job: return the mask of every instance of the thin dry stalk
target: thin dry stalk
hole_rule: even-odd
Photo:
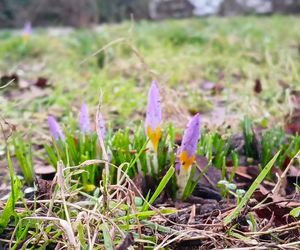
[[[283,183],[287,173],[294,162],[294,161],[297,157],[298,159],[300,154],[300,149],[290,161],[288,165],[281,175],[276,184],[273,190],[272,191],[272,195],[273,197],[277,197],[281,186],[282,186],[282,182]]]
[[[79,67],[80,66],[93,57],[105,50],[113,45],[124,42],[125,40],[126,42],[126,38],[122,37],[117,39],[116,39],[110,42],[98,50],[96,51],[92,54],[87,57],[79,63]]]

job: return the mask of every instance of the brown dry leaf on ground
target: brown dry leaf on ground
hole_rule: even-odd
[[[49,86],[48,82],[49,82],[48,78],[42,77],[38,77],[34,84],[36,86],[40,88],[45,88]]]
[[[300,91],[294,91],[296,90],[292,91],[291,90],[290,107],[290,114],[286,116],[285,123],[285,128],[288,133],[295,134],[300,133]]]
[[[253,89],[256,94],[257,94],[261,93],[263,89],[262,88],[262,84],[260,79],[256,79],[255,82],[254,88]]]
[[[53,191],[54,189],[54,184],[55,184],[53,180],[49,180],[37,179],[37,191],[36,195],[38,198],[39,199],[43,200],[50,199]]]
[[[260,219],[269,221],[269,228],[273,227],[273,222],[275,226],[280,226],[288,224],[296,221],[298,221],[289,214],[292,209],[296,207],[300,206],[300,195],[284,196],[286,197],[278,196],[274,197],[269,195],[270,193],[266,194],[262,194],[259,190],[253,195],[257,202],[263,202],[263,203],[254,207],[253,209]]]

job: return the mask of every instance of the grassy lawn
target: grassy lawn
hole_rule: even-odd
[[[220,18],[199,19],[179,21],[166,21],[154,23],[143,22],[132,25],[128,23],[113,25],[105,25],[95,30],[81,30],[58,33],[37,29],[26,43],[17,35],[12,32],[1,31],[0,66],[1,74],[20,72],[24,81],[33,81],[40,76],[48,78],[51,85],[50,89],[36,95],[25,89],[23,93],[11,98],[1,95],[1,106],[2,114],[17,124],[28,124],[38,116],[42,124],[49,112],[61,117],[68,115],[71,110],[76,112],[82,100],[95,107],[101,90],[103,96],[103,111],[108,120],[112,120],[118,124],[131,123],[141,118],[146,100],[146,93],[152,79],[157,79],[162,87],[171,88],[176,92],[172,95],[167,94],[162,97],[168,99],[170,115],[177,116],[172,106],[182,106],[185,111],[211,111],[216,104],[210,94],[201,89],[201,84],[206,81],[222,84],[224,90],[217,99],[224,102],[228,115],[231,111],[242,114],[248,114],[256,119],[269,118],[281,118],[287,111],[286,100],[280,82],[296,87],[299,80],[299,59],[298,48],[300,37],[297,31],[297,17],[275,17],[270,18],[240,17],[230,19]],[[259,96],[254,93],[253,89],[256,78],[261,80],[263,91]],[[92,56],[95,52],[112,42],[104,51]]]
[[[266,129],[284,127],[286,115],[292,112],[292,91],[300,88],[300,49],[299,17],[261,17],[210,18],[154,22],[125,23],[100,26],[96,28],[77,30],[63,28],[35,29],[29,37],[24,38],[19,31],[0,31],[0,67],[1,87],[8,82],[5,78],[15,74],[19,79],[0,89],[0,120],[2,131],[0,146],[0,167],[7,175],[0,178],[15,180],[1,188],[13,191],[7,202],[0,200],[0,242],[13,246],[46,249],[61,247],[80,249],[124,249],[133,244],[136,248],[143,245],[147,249],[170,247],[180,250],[180,241],[195,240],[197,246],[205,247],[256,246],[260,244],[260,233],[275,238],[277,243],[294,245],[293,241],[282,240],[278,224],[271,233],[265,228],[256,230],[261,220],[254,216],[255,208],[248,213],[244,208],[255,190],[266,180],[269,192],[276,184],[275,172],[268,173],[274,164],[279,168],[277,175],[281,174],[298,151],[300,147],[300,136],[286,137],[284,131],[265,133],[260,139],[251,129],[247,118]],[[175,149],[185,139],[179,136],[189,120],[195,113],[200,113],[202,128],[206,128],[198,145],[197,152],[208,161],[203,167],[215,166],[222,179],[220,195],[225,203],[209,203],[222,213],[209,222],[210,226],[202,226],[208,221],[203,208],[197,221],[195,214],[200,208],[189,200],[190,207],[163,199],[164,189],[170,190],[171,198],[176,197]],[[148,93],[152,80],[157,81],[162,103],[164,132],[157,150],[146,147],[149,143],[142,128],[135,129],[145,119]],[[35,181],[24,174],[25,180],[20,182],[12,170],[19,164],[29,168],[33,161],[35,166],[53,165],[57,172],[52,187],[47,183],[37,181],[37,192],[47,196],[27,200],[24,190]],[[77,122],[82,102],[88,103],[93,127],[100,96],[101,102],[101,111],[108,129],[107,138],[102,140],[99,131],[87,137],[78,136]],[[230,184],[240,184],[240,180],[234,182],[235,171],[244,165],[255,165],[259,174],[254,177],[245,172],[243,177],[250,175],[251,182],[245,189],[246,193],[244,201],[239,195],[237,185],[232,192]],[[47,120],[49,115],[56,117],[64,130],[66,138],[61,141],[51,140]],[[245,212],[242,217],[251,227],[251,231],[245,233],[241,228],[242,223],[234,217],[228,217],[229,205],[238,206],[237,214]],[[242,133],[241,122],[243,126],[243,152],[233,148],[228,136]],[[10,141],[8,146],[4,139],[10,135],[10,130],[17,131],[23,139]],[[142,186],[144,178],[148,189],[147,193],[135,190]],[[32,143],[33,152],[27,150],[29,138]],[[9,150],[14,145],[11,165]],[[119,128],[131,128],[127,131],[117,132]],[[299,224],[296,219],[293,224],[299,230]],[[193,184],[195,180],[191,178],[185,181]],[[227,173],[226,166],[234,169]],[[257,147],[257,137],[262,141]],[[281,153],[272,158],[280,148]],[[256,176],[258,181],[250,185]],[[90,159],[84,166],[79,164]],[[100,136],[100,146],[96,143]],[[45,161],[45,151],[49,155]],[[141,171],[146,175],[141,178]],[[187,223],[196,224],[189,227]]]

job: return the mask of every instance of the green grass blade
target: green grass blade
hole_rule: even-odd
[[[9,222],[11,217],[14,215],[15,211],[15,205],[20,195],[20,192],[21,184],[18,178],[15,179],[15,177],[9,150],[7,150],[7,159],[10,177],[11,183],[11,193],[0,216],[0,233],[6,228]]]
[[[225,224],[223,225],[227,225],[240,214],[241,211],[251,197],[254,192],[258,187],[260,184],[264,179],[273,166],[280,153],[280,151],[277,152],[277,153],[271,160],[264,168],[259,175],[252,184],[247,192],[246,192],[241,201],[238,205],[234,210],[234,211],[227,216],[225,218],[223,223]]]
[[[147,204],[146,202],[142,209],[142,211],[146,211],[149,207],[157,198],[164,189],[169,181],[173,175],[175,171],[175,168],[172,166],[171,166],[163,178],[160,182],[157,188],[154,193]]]
[[[103,223],[101,229],[102,227],[103,237],[105,249],[110,250],[114,250],[114,246],[110,235],[109,232],[109,228],[108,230],[107,224]]]
[[[145,225],[146,225],[152,229],[160,232],[169,234],[173,233],[175,234],[179,234],[181,233],[177,231],[170,227],[163,226],[153,222],[149,220],[143,220],[141,223]]]
[[[12,160],[11,159],[9,150],[7,150],[7,159],[9,170],[11,185],[11,190],[12,202],[15,203],[15,198],[14,179],[15,179],[14,176],[14,172],[12,164]]]
[[[125,216],[119,217],[113,220],[116,221],[120,221],[128,219],[142,219],[142,220],[146,219],[155,215],[157,215],[158,212],[157,211],[149,210],[147,211],[143,211],[132,214],[129,214]],[[161,209],[160,208],[159,213],[167,215],[168,214],[172,214],[177,212],[177,210],[172,208],[167,208],[169,209]]]
[[[149,141],[149,139],[147,139],[147,140],[144,144],[141,149],[133,160],[131,161],[129,166],[127,170],[125,171],[127,172],[132,168],[139,158],[146,148],[147,145]]]

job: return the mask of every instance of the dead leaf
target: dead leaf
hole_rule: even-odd
[[[199,197],[205,200],[207,199],[210,200],[214,200],[218,201],[222,200],[222,196],[220,195],[219,191],[217,191],[210,187],[203,185],[199,183],[198,183],[195,188],[193,192],[193,195],[188,199],[192,199],[192,196]]]
[[[284,90],[288,89],[289,87],[290,89],[290,85],[288,84],[289,83],[284,80],[279,80],[279,84],[282,88]]]
[[[294,111],[290,117],[289,118],[288,117],[285,125],[285,129],[287,133],[294,134],[299,134],[300,132],[300,110],[298,111]],[[300,103],[299,104],[300,106]]]
[[[133,178],[133,180],[132,180],[135,185],[133,188],[133,192],[134,192],[136,196],[139,196],[140,193],[144,195],[146,192],[147,194],[147,185],[145,176],[141,173],[136,174]]]
[[[260,79],[256,79],[255,81],[254,90],[253,88],[254,92],[258,94],[262,92],[262,84]]]
[[[221,178],[221,171],[213,166],[209,166],[206,171],[202,177],[199,181],[193,193],[195,196],[207,199],[221,200],[222,198],[220,194],[218,189],[216,187]],[[197,156],[196,159],[197,164],[198,168],[196,169],[195,176],[194,178],[197,179],[201,174],[201,173],[204,169],[209,163],[208,159],[205,157],[201,156]]]
[[[219,84],[215,84],[214,88],[212,90],[212,94],[214,95],[218,95],[219,94],[224,90],[224,86],[223,85],[218,83]]]
[[[202,178],[200,179],[199,184],[209,187],[210,187],[216,190],[216,187],[221,178],[221,170],[220,170],[213,166],[209,166],[207,170]],[[199,168],[197,172],[196,170],[195,177],[196,178],[197,178],[205,167],[209,164],[208,159],[205,157],[203,157],[197,156],[196,159],[197,164]],[[201,171],[201,172],[199,171],[200,169]]]
[[[219,94],[223,91],[224,87],[223,85],[219,83],[215,83],[207,81],[206,81],[204,82],[200,85],[200,88],[205,91],[212,91],[210,92],[214,95]]]
[[[134,237],[132,233],[130,232],[129,232],[124,239],[116,248],[116,250],[125,250],[129,248],[130,246],[134,245]]]
[[[10,91],[8,97],[11,98],[28,102],[37,98],[43,97],[48,95],[49,93],[50,92],[46,90],[48,89],[42,89],[32,85],[29,89],[23,90],[17,89]]]
[[[249,179],[253,180],[259,175],[260,171],[258,167],[259,166],[239,166],[236,171],[236,175],[238,175],[247,179]]]
[[[44,77],[38,77],[38,78],[35,83],[34,85],[40,88],[45,88],[49,86],[48,83],[48,79]]]
[[[288,173],[286,177],[287,183],[286,188],[286,192],[288,195],[293,194],[296,192],[296,188],[295,184],[299,186],[300,186],[300,169],[299,167],[291,166]]]
[[[288,133],[295,134],[300,133],[300,91],[293,90],[292,92],[291,90],[291,99],[290,97],[291,104],[290,102],[291,108],[291,113],[286,116],[285,119],[285,129]]]
[[[270,220],[273,214],[274,218],[273,219],[275,226],[281,226],[296,221],[293,217],[289,215],[290,212],[293,208],[293,206],[290,206],[288,202],[276,203],[269,202],[271,203],[268,206],[256,209],[255,210],[256,214],[261,218],[266,218],[264,219]],[[300,205],[299,202],[298,205]]]
[[[41,179],[37,179],[37,197],[40,199],[50,199],[51,197],[52,192],[53,188],[53,181],[50,181]]]

